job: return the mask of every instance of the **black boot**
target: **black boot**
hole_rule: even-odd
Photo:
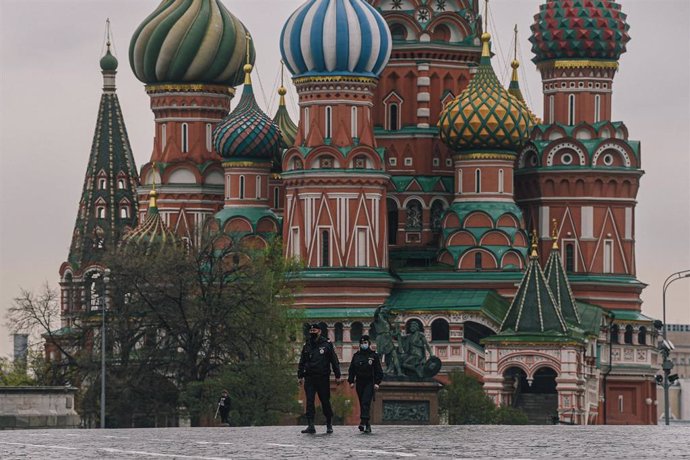
[[[358,426],[359,431],[364,431],[365,426],[365,422],[362,418],[360,421],[360,424]]]
[[[364,433],[369,434],[372,432],[370,423],[367,421],[365,426]]]
[[[333,432],[332,421],[329,417],[326,421],[326,433],[328,434],[332,434]]]
[[[309,418],[307,419],[308,425],[305,429],[301,431],[301,433],[306,434],[315,434],[316,432],[313,421],[313,418]]]

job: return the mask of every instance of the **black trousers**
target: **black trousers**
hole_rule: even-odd
[[[360,408],[360,417],[362,421],[367,422],[370,418],[370,410],[371,404],[374,394],[374,384],[373,380],[369,381],[363,381],[357,380],[356,385],[356,389],[359,400]]]
[[[220,407],[219,412],[221,418],[221,422],[224,423],[229,423],[228,420],[229,412],[230,412],[229,408]]]
[[[315,397],[317,393],[322,406],[323,413],[327,420],[332,420],[333,413],[330,401],[330,381],[329,376],[318,376],[316,377],[306,377],[304,381],[304,385],[307,402],[306,413],[307,418],[313,419],[315,415]]]

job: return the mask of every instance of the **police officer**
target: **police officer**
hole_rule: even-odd
[[[351,362],[348,373],[348,380],[351,388],[356,386],[356,389],[360,404],[360,416],[361,420],[358,429],[367,433],[371,433],[370,416],[370,408],[372,399],[374,395],[374,391],[378,389],[383,377],[383,372],[380,360],[378,354],[371,349],[371,343],[368,335],[362,335],[360,339],[360,349],[354,355]]]
[[[315,406],[315,396],[318,394],[326,421],[328,434],[333,433],[332,422],[333,413],[330,401],[330,377],[331,367],[336,378],[336,384],[340,384],[341,378],[339,363],[334,347],[328,339],[322,336],[322,331],[318,324],[314,323],[309,326],[309,338],[303,347],[300,358],[298,369],[298,377],[300,385],[304,384],[307,403],[306,413],[308,425],[301,433],[314,434],[316,431],[314,426]]]

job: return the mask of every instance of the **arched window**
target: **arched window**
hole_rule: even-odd
[[[336,322],[334,326],[334,341],[340,344],[343,340],[343,324],[339,322]]]
[[[181,144],[182,148],[182,153],[187,153],[189,150],[189,130],[188,125],[187,123],[183,123],[181,127],[181,134],[182,140]]]
[[[305,138],[308,137],[309,133],[310,125],[310,109],[311,108],[307,107],[304,110],[304,132]]]
[[[125,183],[124,179],[118,179],[118,189],[121,190],[125,189]]]
[[[330,139],[332,136],[332,124],[333,120],[332,113],[332,107],[328,106],[325,109],[325,137]]]
[[[399,219],[397,203],[393,199],[388,198],[386,202],[387,206],[387,212],[388,234],[388,244],[394,245],[397,243],[398,223],[398,217]]]
[[[360,339],[363,333],[363,326],[361,322],[357,321],[356,321],[351,324],[350,335],[352,343],[353,342],[359,342]]]
[[[206,127],[206,148],[208,152],[212,152],[212,124],[207,122]]]
[[[120,209],[120,218],[121,218],[125,219],[129,217],[129,207],[127,206],[122,206]]]
[[[325,322],[322,322],[318,323],[319,327],[320,328],[322,332],[322,336],[330,339],[329,334],[328,326]]]
[[[107,180],[104,178],[99,178],[99,189],[101,190],[105,190],[107,185]]]
[[[449,341],[449,324],[446,320],[442,318],[438,318],[431,323],[431,341]]]
[[[240,176],[239,183],[239,197],[240,199],[244,199],[245,195],[245,178],[244,176]]]
[[[477,270],[481,270],[482,268],[482,253],[480,252],[476,252],[474,257],[475,259],[474,263],[476,271]]]
[[[256,198],[259,199],[262,197],[262,180],[261,176],[256,176]]]
[[[390,28],[393,41],[394,40],[406,40],[407,32],[406,28],[402,25],[400,24],[392,24]]]
[[[504,193],[504,170],[502,169],[500,169],[498,173],[498,193]]]
[[[358,136],[358,111],[357,107],[352,107],[351,110],[351,137],[353,138],[357,138]]]
[[[647,330],[645,326],[641,326],[639,329],[638,336],[638,343],[641,345],[646,345],[647,341]]]
[[[574,125],[575,123],[575,95],[571,93],[568,97],[568,124],[570,125]]]
[[[167,126],[164,122],[161,126],[161,149],[164,150],[167,144]]]
[[[555,113],[554,115],[555,108],[555,99],[554,95],[550,95],[549,98],[549,123],[551,124],[555,123],[554,122]]]
[[[279,209],[280,207],[279,194],[279,188],[277,187],[275,187],[273,193],[273,198],[274,206],[272,206],[276,209]]]
[[[572,273],[575,271],[574,264],[575,266],[574,247],[574,243],[567,243],[565,246],[565,268],[567,273]]]
[[[399,107],[397,103],[392,103],[388,105],[389,118],[388,116],[389,124],[389,130],[393,131],[397,131],[399,128]]]
[[[611,326],[610,335],[610,343],[614,343],[615,344],[619,343],[619,326],[615,324]]]
[[[481,173],[480,169],[476,169],[475,174],[475,193],[477,193],[477,194],[481,193]]]
[[[412,199],[408,202],[406,206],[407,215],[406,222],[406,230],[418,231],[422,230],[423,223],[422,218],[422,207],[421,203],[417,200]]]
[[[633,327],[630,325],[626,325],[624,335],[624,343],[627,344],[632,344],[633,342]]]
[[[101,206],[97,207],[97,218],[102,219],[103,219],[106,217],[105,208],[104,206]]]
[[[330,260],[330,230],[323,230],[321,233],[321,267],[331,267]]]
[[[437,200],[432,203],[431,209],[431,227],[432,231],[440,231],[444,212],[445,209],[444,204],[441,200]]]
[[[601,96],[599,95],[595,95],[594,102],[594,122],[597,123],[601,121]]]

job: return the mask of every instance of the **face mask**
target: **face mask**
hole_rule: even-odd
[[[368,350],[369,346],[369,344],[365,343],[361,344],[360,343],[360,348],[363,350]]]

